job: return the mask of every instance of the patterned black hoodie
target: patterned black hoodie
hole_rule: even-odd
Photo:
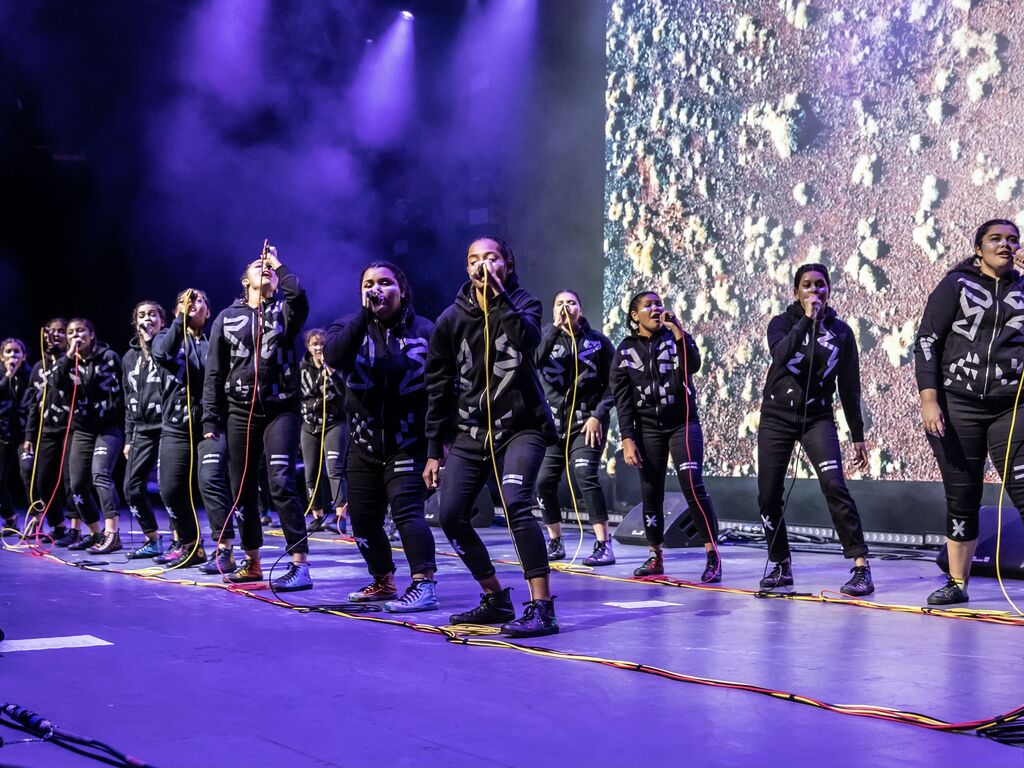
[[[34,394],[31,384],[28,366],[23,362],[10,378],[4,370],[0,375],[0,443],[19,445],[27,439],[26,429],[30,404]]]
[[[57,362],[64,357],[64,350],[54,353],[48,351],[45,372],[43,366],[43,361],[39,361],[33,366],[30,376],[30,384],[32,388],[32,397],[29,404],[28,421],[26,429],[27,439],[36,440],[42,419],[42,428],[44,432],[62,431],[67,429],[70,403],[70,381],[66,379],[62,381],[56,380]],[[45,388],[45,403],[42,402]]]
[[[834,418],[833,402],[837,386],[845,417],[853,442],[862,442],[864,438],[864,424],[861,408],[861,390],[858,347],[852,329],[840,319],[834,309],[826,305],[812,343],[812,322],[799,302],[794,302],[783,313],[771,319],[767,332],[768,344],[772,359],[767,375],[760,412],[774,415],[787,420],[804,419],[806,397],[806,418],[811,421],[825,417]],[[813,360],[807,359],[813,343]],[[810,390],[806,391],[810,379]]]
[[[484,361],[485,355],[484,314],[477,302],[473,284],[467,280],[453,302],[438,318],[431,339],[426,373],[428,396],[426,431],[428,442],[428,457],[441,459],[445,443],[471,456],[486,456],[487,420]],[[491,410],[495,448],[499,449],[518,432],[537,429],[551,442],[557,440],[550,410],[542,392],[534,360],[536,349],[540,342],[542,306],[539,300],[519,286],[517,277],[514,273],[508,276],[502,293],[488,300],[491,339],[489,343],[491,362],[490,380]]]
[[[954,267],[939,283],[929,296],[919,328],[915,346],[915,364],[918,389],[944,390],[976,398],[1012,398],[1017,390],[1024,363],[1024,279],[1016,270],[998,280],[981,272],[977,257],[970,257]]]
[[[170,376],[173,383],[165,392],[162,408],[162,428],[172,430],[179,434],[188,434],[189,426],[187,408],[190,403],[194,438],[201,433],[203,384],[207,358],[209,350],[209,343],[205,336],[189,336],[187,347],[188,357],[186,366],[186,353],[184,315],[179,313],[152,341],[151,350],[153,358]],[[190,385],[186,394],[186,382]]]
[[[576,408],[572,422],[573,431],[578,432],[589,417],[597,417],[606,432],[614,399],[609,386],[610,372],[615,348],[607,337],[592,328],[585,318],[580,318],[579,326],[575,333],[579,373],[576,390]],[[535,359],[544,393],[552,413],[554,423],[560,439],[564,439],[567,431],[568,409],[572,406],[574,370],[572,341],[564,331],[553,325],[548,325],[544,331]]]
[[[128,351],[122,359],[124,371],[125,427],[125,444],[131,444],[137,433],[159,431],[163,420],[162,415],[164,399],[173,391],[175,384],[174,378],[150,356],[144,355],[138,338],[134,338]]]
[[[123,371],[121,357],[97,339],[89,356],[79,362],[77,368],[78,389],[74,393],[74,411],[72,417],[72,429],[97,434],[116,426],[123,426],[124,412]],[[70,394],[76,380],[76,370],[74,358],[66,356],[57,361],[54,367],[58,388],[67,388]]]
[[[258,317],[263,318],[259,332],[261,339],[258,374],[257,413],[265,406],[279,406],[298,401],[300,392],[298,340],[309,313],[308,298],[297,277],[282,264],[276,271],[282,298],[275,296],[265,300],[259,310],[249,307],[242,298],[216,316],[211,330],[203,395],[203,413],[204,433],[224,431],[229,406],[248,411],[252,404],[255,375],[254,358]]]
[[[324,426],[326,413],[326,428],[330,428],[345,418],[344,404],[345,394],[344,382],[339,372],[332,369],[329,376],[325,367],[318,367],[314,364],[311,354],[307,352],[303,357],[300,366],[301,412],[304,429],[313,434],[319,434]],[[325,389],[325,376],[327,380]]]
[[[345,410],[349,419],[350,448],[382,460],[400,450],[417,454],[425,448],[423,436],[427,404],[427,393],[424,376],[428,346],[434,327],[432,322],[408,311],[402,321],[392,327],[386,326],[374,318],[369,310],[363,309],[358,313],[341,318],[328,328],[324,346],[325,361],[344,376],[346,395]]]
[[[664,327],[650,337],[635,335],[627,336],[618,346],[612,364],[611,385],[618,417],[620,436],[636,440],[637,433],[645,429],[673,430],[686,423],[688,413],[691,421],[698,421],[697,406],[692,376],[702,368],[700,352],[692,337],[684,331],[684,339],[676,341],[670,328]],[[686,375],[691,379],[685,382],[685,390],[688,403],[680,396],[683,392]]]

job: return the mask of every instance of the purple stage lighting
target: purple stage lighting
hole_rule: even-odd
[[[354,122],[358,138],[365,144],[378,147],[388,146],[399,139],[414,110],[415,92],[414,49],[413,26],[405,22],[404,12],[376,42],[365,47],[363,58],[351,90],[351,102]]]
[[[403,10],[400,15],[402,19],[409,21],[414,20],[414,15],[411,11]]]

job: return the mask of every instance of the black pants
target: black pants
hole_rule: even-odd
[[[229,466],[226,436],[221,436],[216,439],[202,439],[198,447],[199,462],[198,479],[202,502],[207,514],[211,537],[214,543],[233,541],[235,537],[234,522],[230,513],[233,500],[229,478]]]
[[[239,499],[235,512],[239,517],[243,550],[249,551],[258,550],[264,541],[259,516],[258,477],[260,464],[265,464],[268,476],[268,489],[275,508],[279,516],[289,553],[307,553],[308,549],[303,511],[295,483],[295,472],[301,419],[296,406],[286,410],[270,409],[252,414],[251,427],[247,432],[250,411],[231,406],[228,413],[227,428],[227,439],[232,497]]]
[[[70,448],[70,438],[68,442],[68,452],[64,454],[65,430],[43,430],[35,457],[34,499],[41,504],[46,513],[46,520],[51,528],[63,524],[66,508],[68,518],[76,519],[81,517],[76,506],[67,504],[68,500],[72,497],[69,466]]]
[[[11,491],[12,483],[21,482],[23,486],[27,488],[27,484],[21,479],[20,472],[19,452],[20,448],[17,444],[0,441],[0,519],[16,519],[17,515],[14,500]]]
[[[800,441],[815,470],[846,558],[865,557],[868,552],[857,507],[846,484],[843,470],[841,450],[834,419],[830,417],[813,421],[802,428],[799,419],[787,420],[762,412],[757,439],[758,471],[758,503],[769,546],[769,557],[772,562],[779,562],[789,558],[790,554],[786,524],[782,518],[786,476],[794,446]]]
[[[1014,412],[1012,399],[984,402],[978,399],[945,393],[940,402],[945,418],[945,434],[941,439],[928,434],[928,440],[939,465],[947,503],[947,535],[952,540],[968,542],[978,539],[980,510],[984,478],[986,457],[990,457],[997,472],[1002,476],[1006,457],[1007,443],[1010,438],[1010,425]],[[1024,403],[1017,410],[1008,471],[1004,478],[1007,494],[1024,517]]]
[[[545,440],[539,432],[522,432],[515,435],[499,452],[498,460],[501,476],[501,489],[507,508],[508,521],[526,579],[544,576],[550,572],[543,533],[532,512],[535,484],[546,447]],[[474,577],[479,581],[492,577],[495,571],[485,546],[470,522],[476,498],[493,471],[491,456],[467,456],[454,451],[447,458],[442,481],[439,516],[442,529],[452,545]]]
[[[148,480],[159,460],[160,444],[160,430],[139,431],[134,435],[126,462],[123,490],[130,513],[135,517],[144,533],[149,534],[156,532],[158,528],[151,500],[147,488]],[[173,527],[174,518],[170,520]]]
[[[69,467],[71,479],[72,500],[86,524],[91,525],[99,521],[101,510],[104,519],[117,519],[119,515],[119,500],[113,476],[113,472],[123,445],[123,429],[119,426],[112,426],[98,433],[75,429],[72,433],[69,460]]]
[[[304,427],[301,432],[301,445],[307,494],[313,496],[314,487],[318,487],[312,509],[331,511],[343,505],[348,498],[345,483],[345,455],[348,425],[344,422],[329,426],[323,439],[323,453],[321,457],[321,434],[312,432]],[[318,463],[320,475],[317,485]]]
[[[590,523],[607,522],[608,517],[606,501],[599,480],[599,470],[603,444],[597,448],[587,447],[584,434],[574,435],[569,452],[569,463],[574,471],[567,474],[578,503],[586,508]],[[547,448],[537,479],[537,498],[545,524],[562,523],[562,511],[558,496],[558,487],[566,467],[565,440]]]
[[[424,456],[398,453],[384,461],[368,456],[360,451],[350,451],[346,463],[349,494],[349,515],[352,533],[366,562],[370,575],[378,576],[396,571],[390,543],[384,531],[384,520],[389,507],[400,536],[411,573],[421,573],[426,570],[436,570],[434,538],[424,516],[424,505],[426,490],[422,477],[425,460]]]
[[[681,490],[703,543],[709,543],[717,536],[718,528],[716,514],[704,484],[702,471],[704,452],[703,434],[699,421],[693,420],[670,431],[646,426],[637,433],[637,443],[642,462],[640,470],[641,492],[646,539],[649,545],[658,546],[664,544],[664,501],[668,461],[671,456]]]
[[[194,542],[198,536],[197,521],[194,507],[200,506],[200,498],[197,488],[199,469],[194,443],[190,441],[188,433],[164,429],[160,436],[158,470],[160,496],[168,514],[172,530],[176,532],[180,541],[184,543]]]

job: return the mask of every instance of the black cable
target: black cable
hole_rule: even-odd
[[[0,707],[0,724],[18,731],[39,737],[41,741],[51,743],[78,754],[118,768],[156,768],[151,764],[128,755],[101,741],[78,736],[62,730],[38,714],[9,703]],[[108,753],[109,757],[88,750],[97,750]]]

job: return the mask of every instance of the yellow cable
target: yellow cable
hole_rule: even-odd
[[[560,566],[558,570],[565,571],[589,569],[587,566],[575,566],[576,560],[580,553],[583,543],[584,532],[573,482],[574,476],[570,461],[571,436],[578,391],[579,367],[578,349],[575,334],[570,321],[569,328],[569,333],[572,343],[574,366],[573,391],[568,419],[565,456],[566,476],[568,483],[574,511],[579,530],[579,538],[576,550],[570,562]],[[563,304],[563,312],[568,322],[568,314]]]
[[[1022,612],[1009,596],[1001,575],[1000,559],[1003,504],[1006,487],[1006,481],[1010,460],[1013,434],[1016,421],[1017,411],[1020,401],[1022,389],[1024,385],[1024,375],[1021,375],[1018,385],[1007,443],[1003,469],[1001,477],[1001,484],[997,512],[996,540],[995,563],[997,580],[1003,595],[1018,615],[1024,616]],[[968,564],[968,576],[969,576],[971,564]]]
[[[29,515],[31,515],[33,507],[38,503],[42,507],[39,511],[45,512],[45,505],[41,499],[33,499],[35,488],[34,483],[36,472],[38,453],[43,429],[44,413],[48,382],[47,377],[46,354],[44,329],[40,328],[41,365],[43,386],[39,408],[39,423],[33,456],[32,469],[28,491],[29,497]]]

